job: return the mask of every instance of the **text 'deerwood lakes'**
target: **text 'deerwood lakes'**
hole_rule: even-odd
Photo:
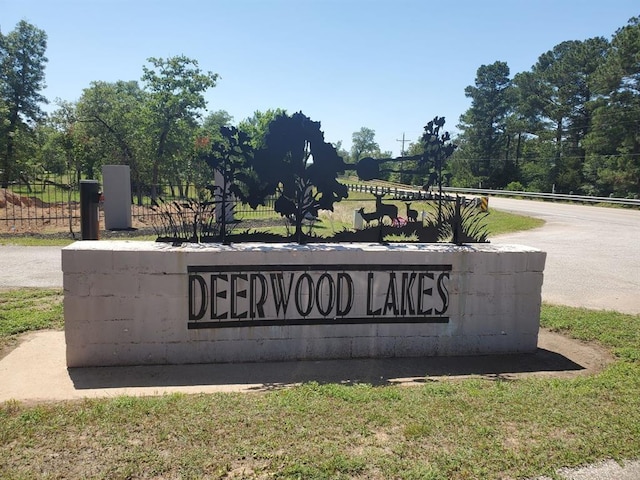
[[[188,328],[193,329],[251,326],[374,323],[448,323],[449,289],[451,265],[297,265],[275,266],[227,266],[188,266],[189,297]]]

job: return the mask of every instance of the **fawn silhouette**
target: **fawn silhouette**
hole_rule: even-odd
[[[410,202],[405,202],[406,208],[407,217],[407,221],[412,222],[416,222],[418,217],[418,211],[410,208],[411,204]]]

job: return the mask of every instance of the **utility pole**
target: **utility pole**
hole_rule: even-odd
[[[405,157],[405,151],[404,147],[405,143],[411,141],[405,139],[405,134],[403,131],[402,139],[396,139],[396,141],[401,142],[402,142],[401,153],[401,157]],[[400,183],[404,184],[404,158],[400,163],[401,167],[400,178]]]

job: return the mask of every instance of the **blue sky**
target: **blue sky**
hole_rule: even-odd
[[[540,55],[566,40],[583,40],[600,35],[608,39],[632,17],[640,15],[638,0],[454,0],[434,2],[423,0],[179,0],[0,0],[0,29],[6,35],[22,18],[46,31],[48,38],[45,97],[75,102],[92,81],[139,80],[147,58],[185,55],[198,61],[201,68],[221,75],[216,87],[207,92],[208,111],[227,110],[237,123],[257,110],[282,107],[290,113],[301,111],[322,125],[326,140],[351,148],[351,134],[364,126],[375,130],[380,147],[399,155],[403,133],[408,141],[418,139],[425,124],[435,116],[446,116],[446,129],[454,133],[460,116],[470,105],[463,88],[474,83],[477,67],[497,61],[507,62],[513,75],[530,69]]]

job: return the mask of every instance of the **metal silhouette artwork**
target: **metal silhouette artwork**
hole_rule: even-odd
[[[320,123],[312,121],[300,112],[290,116],[280,115],[271,122],[265,141],[266,146],[255,153],[251,167],[263,182],[267,192],[276,196],[274,210],[284,217],[290,219],[295,229],[293,239],[301,244],[309,240],[302,230],[304,221],[317,219],[320,210],[333,210],[333,205],[348,196],[348,188],[338,181],[338,175],[345,172],[346,165],[333,146],[324,140],[324,135],[320,128]],[[257,196],[251,192],[245,199],[252,208],[264,203],[264,190],[259,190]]]
[[[417,210],[411,209],[411,203],[409,202],[405,202],[406,208],[406,217],[408,222],[417,222],[418,212]]]
[[[241,194],[239,183],[234,181],[236,177],[240,178],[245,165],[245,160],[250,157],[252,150],[249,136],[236,128],[222,126],[220,131],[223,141],[212,144],[211,151],[203,156],[205,161],[210,168],[219,174],[217,178],[221,179],[220,185],[209,185],[205,187],[213,196],[213,202],[217,207],[218,217],[216,221],[219,240],[223,243],[228,243],[226,237],[229,230],[229,221],[235,207],[235,202],[232,201],[233,197]]]
[[[446,179],[445,164],[456,148],[447,132],[442,131],[445,121],[443,117],[436,117],[425,126],[421,142],[424,151],[417,155],[388,158],[363,158],[355,164],[346,164],[333,145],[325,141],[319,124],[299,112],[289,116],[283,113],[270,122],[262,148],[253,149],[248,135],[233,127],[221,127],[221,139],[211,144],[201,157],[216,175],[217,181],[205,187],[198,201],[173,202],[160,208],[159,240],[176,242],[191,241],[228,243],[253,241],[310,243],[317,242],[388,242],[390,237],[404,241],[470,243],[487,241],[485,221],[487,213],[477,210],[474,202],[459,196],[452,197],[443,193],[443,184]],[[349,188],[337,178],[348,171],[355,171],[361,181],[368,182],[378,180],[390,172],[424,176],[425,180],[421,189],[398,191],[370,186],[365,189],[375,200],[374,209],[367,211],[364,206],[355,210],[362,220],[363,228],[348,229],[321,236],[314,233],[321,211],[333,211],[335,204],[348,198]],[[253,208],[270,203],[290,227],[285,234],[260,231],[250,227],[242,230],[244,221],[233,218],[235,206],[240,202]],[[403,167],[408,160],[416,166],[412,171]]]

